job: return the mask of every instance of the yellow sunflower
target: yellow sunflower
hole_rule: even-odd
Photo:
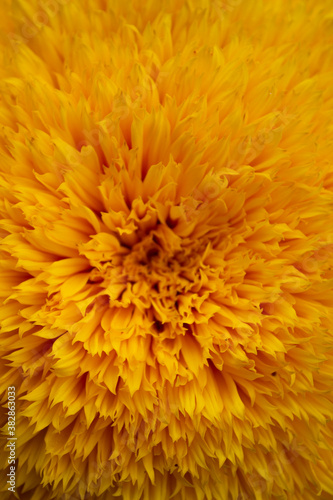
[[[28,500],[111,500],[294,500],[333,499],[333,19],[333,6],[330,0],[1,0],[0,13],[0,364],[2,405],[1,498]]]

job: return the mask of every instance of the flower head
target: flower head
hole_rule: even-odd
[[[120,0],[5,0],[1,5],[0,136],[0,366],[2,403],[6,403],[8,386],[16,386],[17,491],[21,500],[92,498],[134,500],[240,500],[333,498],[333,286],[333,247],[332,10],[329,0],[259,2],[235,0],[156,0],[124,2]],[[2,468],[9,466],[3,452]]]

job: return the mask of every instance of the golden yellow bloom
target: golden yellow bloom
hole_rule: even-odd
[[[22,500],[75,499],[169,500],[294,500],[333,499],[333,123],[333,9],[331,0],[128,0],[2,0],[0,8],[0,322],[0,364],[2,405],[7,408],[7,387],[16,387],[16,496]],[[8,488],[7,409],[2,414],[1,498],[13,498]]]

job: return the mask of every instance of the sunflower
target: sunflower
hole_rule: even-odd
[[[333,499],[333,126],[333,13],[331,0],[146,0],[2,0],[0,8],[0,236],[0,359],[3,449],[0,460],[2,497],[26,500],[111,500],[294,500]],[[9,389],[15,393],[15,463],[9,470],[8,425]]]

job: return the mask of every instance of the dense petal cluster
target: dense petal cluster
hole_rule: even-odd
[[[331,0],[246,0],[2,0],[0,7],[0,322],[0,367],[2,404],[6,407],[8,386],[16,386],[16,491],[21,500],[73,499],[173,500],[308,500],[333,498],[333,83],[333,13]],[[4,449],[1,456],[3,498],[11,495],[7,489],[6,414],[1,415]]]

